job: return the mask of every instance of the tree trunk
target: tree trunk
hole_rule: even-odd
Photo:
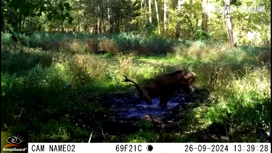
[[[208,10],[206,9],[207,1],[208,0],[202,0],[202,31],[203,31],[207,32],[208,30]]]
[[[164,32],[166,32],[166,28],[167,16],[167,7],[166,0],[164,0],[164,19],[163,23],[164,27]]]
[[[103,31],[105,24],[104,15],[103,17],[104,11],[103,13],[101,8],[100,10],[100,20],[101,18],[100,23],[100,30],[99,28],[100,32],[100,33],[104,33],[104,29]]]
[[[20,13],[19,17],[18,28],[18,32],[17,30],[18,33],[22,32],[22,21],[23,17]]]
[[[151,4],[151,0],[148,0],[149,6],[149,22],[152,23],[152,17]]]
[[[178,3],[177,8],[178,14],[176,28],[176,32],[175,36],[176,38],[180,37],[180,29],[181,31],[180,26],[181,23],[180,22],[181,11],[181,7],[184,2],[184,0],[178,0]]]
[[[100,16],[100,12],[99,14],[100,10],[100,6],[97,6],[97,22],[96,29],[96,33],[100,33],[100,19],[101,21]]]
[[[233,30],[232,28],[231,17],[230,12],[231,14],[230,9],[230,0],[225,0],[225,10],[226,24],[228,32],[228,37],[231,48],[232,47],[234,46]]]
[[[132,10],[133,12],[132,5],[134,4],[130,3],[129,13],[128,18],[128,31],[131,32],[132,30],[131,19],[132,21]]]
[[[141,23],[146,23],[147,16],[146,11],[146,4],[145,0],[141,0],[141,14],[142,12],[144,13],[140,15],[144,17],[144,21]]]
[[[102,33],[106,32],[104,30],[105,24],[104,20],[102,19],[104,18],[102,18],[100,26],[100,32]]]
[[[160,27],[159,22],[160,24],[159,19],[159,15],[157,3],[157,0],[155,0],[155,8],[156,12],[157,24],[159,34],[160,32]]]
[[[111,20],[111,11],[110,4],[110,0],[107,0],[107,18],[109,27],[107,28],[109,28],[108,31],[110,33],[112,33],[112,30],[113,26]]]
[[[114,22],[116,22],[115,29],[114,31],[118,33],[119,31],[120,33],[120,16],[118,16],[118,19]]]

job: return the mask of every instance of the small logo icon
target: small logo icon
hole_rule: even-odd
[[[147,149],[148,152],[151,152],[153,150],[153,146],[152,145],[148,145],[146,149]]]
[[[9,152],[18,153],[18,152],[23,153],[28,152],[28,148],[27,135],[26,133],[12,133],[14,134],[7,132],[1,132],[1,142],[2,152],[5,153],[11,153]]]

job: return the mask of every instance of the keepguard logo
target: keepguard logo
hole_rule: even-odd
[[[5,132],[1,132],[1,152],[4,153],[27,153],[28,151],[28,138],[27,133],[15,133]]]

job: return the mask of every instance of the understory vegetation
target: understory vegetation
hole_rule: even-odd
[[[113,136],[107,139],[110,143],[114,141],[131,142],[160,142],[159,135],[163,135],[165,141],[178,142],[198,142],[208,128],[215,124],[224,126],[230,138],[226,140],[222,139],[217,141],[262,142],[262,133],[265,137],[270,130],[271,108],[271,82],[270,78],[271,68],[271,48],[241,45],[235,48],[230,48],[226,43],[210,41],[181,41],[162,38],[158,36],[146,37],[136,33],[124,33],[108,35],[67,34],[35,33],[29,36],[22,36],[23,40],[16,42],[12,41],[10,33],[1,33],[1,40],[1,99],[1,131],[28,131],[30,142],[87,142],[92,132],[92,142],[99,142],[106,141],[101,132],[105,122],[109,121],[114,114],[101,105],[99,96],[107,94],[135,92],[134,88],[122,82],[124,75],[140,83],[157,75],[166,73],[181,69],[189,69],[197,74],[197,79],[194,85],[198,88],[209,90],[209,97],[204,101],[199,101],[183,111],[179,111],[184,117],[184,121],[172,132],[163,132],[159,133],[147,123],[140,123],[138,132],[122,137]]]

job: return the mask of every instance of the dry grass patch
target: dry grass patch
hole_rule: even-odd
[[[97,51],[99,52],[104,51],[109,52],[114,55],[116,55],[120,52],[119,49],[118,45],[113,40],[107,39],[104,38],[104,39],[99,40],[98,46],[97,47]]]
[[[85,40],[87,41],[87,47],[88,45],[87,50],[89,53],[93,53],[97,52],[97,47],[98,41],[95,39],[87,39],[89,40]]]

